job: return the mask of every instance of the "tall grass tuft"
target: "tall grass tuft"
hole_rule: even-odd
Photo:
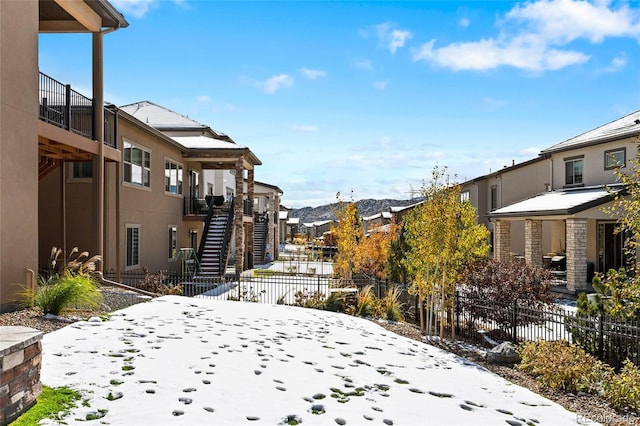
[[[371,316],[375,314],[378,302],[373,292],[372,286],[370,285],[359,290],[356,296],[356,310],[355,315],[365,317]]]
[[[381,301],[381,309],[383,317],[386,320],[399,322],[404,320],[402,312],[402,305],[399,301],[400,291],[398,287],[395,286],[390,289],[388,289],[385,295]]]
[[[37,287],[33,288],[26,287],[17,294],[22,301],[23,306],[33,306],[38,307],[46,314],[59,315],[67,310],[77,308],[87,308],[91,309],[100,306],[102,297],[93,274],[96,269],[96,263],[102,259],[99,255],[89,257],[88,252],[79,253],[77,247],[70,252],[68,262],[58,269],[58,260],[62,251],[54,246],[51,253],[50,264],[50,273],[48,279],[40,275]]]

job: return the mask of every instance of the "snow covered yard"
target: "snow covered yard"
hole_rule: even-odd
[[[43,336],[42,383],[53,387],[65,385],[83,391],[88,406],[77,407],[66,420],[70,424],[86,424],[87,416],[109,424],[145,425],[308,424],[384,424],[388,425],[449,424],[569,425],[579,423],[574,413],[524,388],[517,386],[473,363],[437,348],[393,334],[371,321],[346,315],[295,307],[166,296],[115,312],[106,322],[98,319],[76,323]]]

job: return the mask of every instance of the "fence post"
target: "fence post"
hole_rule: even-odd
[[[604,329],[603,324],[604,326],[604,313],[601,312],[599,316],[598,333],[598,351],[599,359],[602,360],[604,355],[604,338],[603,333]]]
[[[460,334],[460,296],[459,291],[456,290],[455,297],[455,326],[456,334]]]
[[[71,86],[72,85],[68,84],[66,85],[65,86],[65,103],[64,118],[65,124],[64,122],[64,127],[67,131],[71,129]]]
[[[321,287],[320,282],[320,276],[317,276],[317,294],[320,295],[320,291]]]
[[[512,322],[512,343],[516,344],[517,342],[517,301],[513,301]]]

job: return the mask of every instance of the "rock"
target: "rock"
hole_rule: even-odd
[[[520,358],[518,354],[514,345],[510,342],[504,342],[488,351],[486,355],[486,359],[488,363],[495,364],[514,364],[520,361]]]

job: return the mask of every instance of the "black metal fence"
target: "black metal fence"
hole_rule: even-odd
[[[160,285],[164,286],[161,291],[175,292],[190,297],[200,297],[221,300],[232,300],[263,303],[296,305],[296,294],[300,292],[307,295],[318,294],[328,296],[332,280],[325,276],[316,276],[304,274],[275,274],[268,271],[242,275],[238,278],[234,277],[204,277],[162,272],[154,274],[148,274],[141,272],[130,272],[122,273],[119,280],[114,272],[105,272],[104,277],[109,280],[116,281],[131,287],[154,292]]]
[[[544,308],[536,308],[516,303],[506,306],[493,305],[484,300],[474,298],[458,293],[455,314],[455,322],[456,336],[486,346],[492,346],[497,342],[508,341],[515,342],[545,340],[563,340],[580,345],[585,350],[615,368],[619,368],[627,358],[635,364],[640,366],[640,322],[615,320],[602,315],[595,317],[587,317],[579,316],[576,309],[567,306],[557,305]]]
[[[499,306],[458,292],[453,316],[449,312],[441,319],[436,308],[430,321],[437,328],[442,320],[450,336],[450,329],[454,325],[456,337],[486,347],[492,347],[501,342],[508,341],[515,342],[545,340],[563,340],[580,345],[587,351],[615,368],[619,368],[626,358],[640,366],[640,321],[617,321],[604,316],[594,317],[579,317],[574,307],[560,305],[538,308],[515,303],[510,305]],[[306,274],[286,274],[265,270],[257,270],[253,273],[235,277],[212,277],[202,278],[170,273],[161,275],[161,283],[170,288],[181,286],[181,295],[205,298],[263,303],[295,305],[298,301],[296,295],[327,297],[335,287],[343,287],[345,283],[329,277]],[[420,323],[417,296],[409,294],[409,284],[398,284],[366,277],[357,277],[349,284],[359,289],[370,286],[377,297],[381,298],[394,287],[399,293],[399,298],[406,322]],[[120,281],[128,286],[150,290],[147,285],[158,274],[128,273],[122,274]],[[115,280],[115,273],[105,273],[106,278]],[[427,312],[423,311],[425,319]]]

